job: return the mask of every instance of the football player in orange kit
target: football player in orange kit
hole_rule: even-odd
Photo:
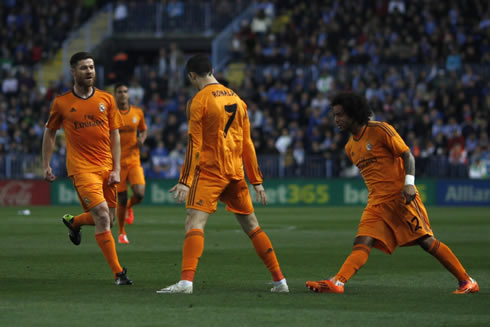
[[[340,130],[350,132],[351,136],[345,147],[346,154],[359,169],[368,189],[368,203],[362,215],[352,252],[335,276],[326,280],[306,282],[306,286],[315,292],[332,293],[344,293],[344,284],[367,262],[372,246],[391,255],[397,246],[419,245],[438,260],[459,281],[459,287],[453,294],[462,294],[478,292],[479,287],[476,281],[469,276],[458,259],[446,245],[434,237],[426,210],[414,185],[415,160],[410,150],[401,137],[391,125],[382,122],[370,121],[371,111],[365,97],[349,92],[341,92],[333,98],[331,104],[336,124]]]
[[[147,135],[147,130],[142,109],[129,104],[128,84],[122,83],[117,83],[114,89],[115,97],[118,108],[124,122],[124,126],[120,128],[121,150],[121,182],[117,185],[118,197],[118,208],[117,213],[119,230],[118,243],[129,244],[125,228],[125,223],[132,224],[134,219],[134,215],[132,206],[140,203],[143,199],[145,191],[145,180],[143,171],[140,160],[140,148],[145,142]],[[129,201],[127,198],[127,183],[130,183],[133,193]]]
[[[120,142],[119,129],[123,123],[112,94],[99,90],[93,86],[96,76],[94,59],[91,54],[84,52],[78,52],[71,57],[70,62],[72,75],[74,79],[73,89],[55,98],[51,106],[50,114],[43,137],[42,151],[44,172],[44,179],[52,183],[56,178],[51,169],[50,162],[53,153],[57,129],[63,128],[65,133],[67,146],[66,161],[68,174],[74,185],[85,213],[76,216],[66,215],[61,220],[69,230],[69,236],[74,245],[79,245],[81,241],[81,235],[80,226],[85,225],[95,225],[95,238],[105,257],[112,271],[117,285],[129,285],[133,282],[127,277],[125,268],[121,267],[118,258],[113,237],[111,233],[111,227],[115,217],[117,200],[116,195],[116,185],[120,179]]]
[[[257,199],[263,204],[267,203],[266,193],[262,184],[263,180],[260,172],[254,147],[250,134],[250,127],[246,104],[233,91],[218,83],[213,74],[213,69],[208,58],[203,55],[196,55],[189,59],[186,66],[186,72],[191,84],[199,90],[188,107],[189,129],[186,156],[181,172],[179,183],[170,190],[179,203],[186,200],[187,214],[180,282],[157,291],[157,293],[192,293],[195,272],[204,248],[204,228],[210,214],[216,211],[218,200],[225,202],[227,210],[234,213],[243,230],[250,238],[258,255],[270,271],[273,281],[271,292],[285,293],[290,291],[281,270],[270,240],[266,234],[260,227],[256,218],[244,172],[244,165],[248,177],[257,192]]]

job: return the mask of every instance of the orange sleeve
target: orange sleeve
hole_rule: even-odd
[[[263,183],[263,178],[259,167],[255,149],[253,142],[251,138],[250,123],[248,118],[247,105],[242,101],[245,111],[245,118],[243,124],[243,156],[244,164],[247,176],[251,184],[255,185]]]
[[[188,132],[188,142],[186,152],[185,160],[182,167],[179,182],[190,187],[194,177],[195,171],[199,161],[201,150],[203,133],[202,124],[202,120],[204,113],[204,106],[198,101],[194,100],[191,105],[190,112]]]
[[[63,119],[62,114],[60,111],[60,106],[59,108],[57,98],[55,98],[52,103],[51,105],[49,117],[47,122],[46,123],[46,127],[53,130],[57,130],[60,129],[62,122]]]
[[[146,131],[147,129],[147,128],[143,111],[144,110],[140,110],[140,120],[138,126],[138,130],[141,131]]]
[[[381,133],[379,134],[384,136],[384,141],[386,144],[388,148],[393,154],[395,157],[399,157],[405,152],[409,150],[409,148],[401,137],[394,128],[390,125],[386,123],[382,123],[382,125],[383,125],[390,130],[392,134],[391,136],[386,133]]]
[[[112,95],[109,95],[110,108],[108,108],[109,112],[108,115],[109,123],[109,127],[110,131],[117,129],[125,125],[124,124],[123,119],[118,109],[117,110],[117,105]]]
[[[350,139],[351,141],[352,136],[351,136],[345,146],[344,149],[347,156],[352,163],[355,164],[351,156],[350,150],[351,148],[350,143]]]

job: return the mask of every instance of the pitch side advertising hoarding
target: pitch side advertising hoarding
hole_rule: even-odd
[[[338,206],[349,205],[362,206],[367,204],[368,193],[364,182],[360,179],[273,179],[265,181],[264,185],[268,196],[269,205],[292,206]],[[417,179],[416,185],[423,202],[427,205],[457,205],[490,206],[490,180],[447,180]],[[172,195],[168,190],[178,181],[174,180],[147,180],[145,196],[143,204],[154,205],[177,205]],[[70,205],[79,204],[77,194],[70,180],[58,180],[51,184],[51,203],[55,205]],[[250,184],[250,191],[255,202],[255,192]]]
[[[14,206],[41,205],[48,205],[51,203],[50,196],[50,186],[47,182],[39,180],[0,180],[0,206],[5,206],[9,205]]]

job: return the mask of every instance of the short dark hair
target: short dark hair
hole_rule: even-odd
[[[211,75],[212,73],[213,68],[208,56],[202,54],[198,54],[193,56],[188,60],[185,69],[187,75],[191,72],[195,72],[198,76],[203,77],[207,75]]]
[[[87,52],[78,52],[74,54],[73,54],[71,58],[70,59],[70,65],[73,69],[77,65],[79,61],[87,59],[91,59],[95,61],[94,57],[89,53]]]
[[[367,124],[372,114],[372,111],[365,97],[359,94],[353,92],[343,91],[338,93],[332,98],[331,103],[331,107],[338,105],[342,106],[345,114],[361,125]]]
[[[114,87],[114,91],[117,91],[118,88],[123,86],[127,86],[125,87],[129,88],[129,83],[121,81],[122,82],[117,82]]]

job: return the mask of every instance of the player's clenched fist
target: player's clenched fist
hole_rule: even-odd
[[[53,173],[51,167],[49,167],[44,170],[44,179],[49,182],[53,182],[56,178],[56,177]]]

